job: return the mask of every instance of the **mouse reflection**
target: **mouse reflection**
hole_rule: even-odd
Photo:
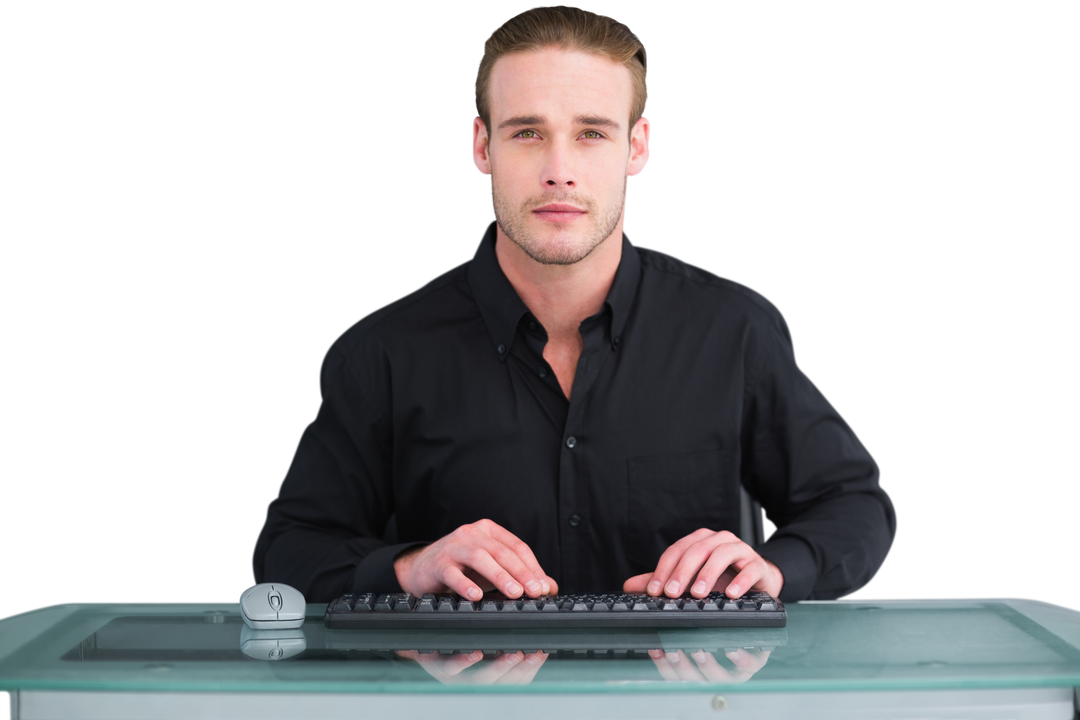
[[[438,652],[396,651],[397,656],[414,661],[439,682],[450,685],[530,684],[549,657],[549,653],[500,652],[492,656],[477,650],[470,653],[442,654]],[[662,680],[678,682],[712,682],[734,684],[746,682],[766,664],[772,651],[759,648],[736,648],[728,651],[713,653],[702,650],[687,652],[683,650],[667,651],[660,649],[649,650],[648,655],[654,664]]]

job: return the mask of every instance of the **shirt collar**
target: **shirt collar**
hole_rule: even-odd
[[[468,269],[468,280],[495,349],[501,359],[508,357],[521,317],[530,311],[515,291],[499,265],[495,251],[496,223],[492,222],[488,228]],[[624,233],[622,240],[622,256],[605,303],[611,314],[611,340],[614,346],[618,345],[639,284],[640,262],[638,254]]]

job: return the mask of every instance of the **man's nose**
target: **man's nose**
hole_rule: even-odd
[[[549,187],[574,187],[576,183],[571,161],[571,149],[560,143],[552,143],[549,148],[541,179],[544,184]]]

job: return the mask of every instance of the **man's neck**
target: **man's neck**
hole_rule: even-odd
[[[622,220],[614,231],[584,259],[571,265],[546,265],[536,262],[502,232],[501,227],[497,228],[496,254],[500,267],[521,299],[545,329],[551,342],[561,343],[570,339],[579,340],[579,326],[582,321],[600,311],[606,299],[621,259],[622,247]]]

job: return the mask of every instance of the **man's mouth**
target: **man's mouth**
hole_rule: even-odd
[[[572,205],[566,204],[553,203],[535,209],[531,212],[542,219],[555,222],[568,222],[584,216],[586,212],[585,210]]]

